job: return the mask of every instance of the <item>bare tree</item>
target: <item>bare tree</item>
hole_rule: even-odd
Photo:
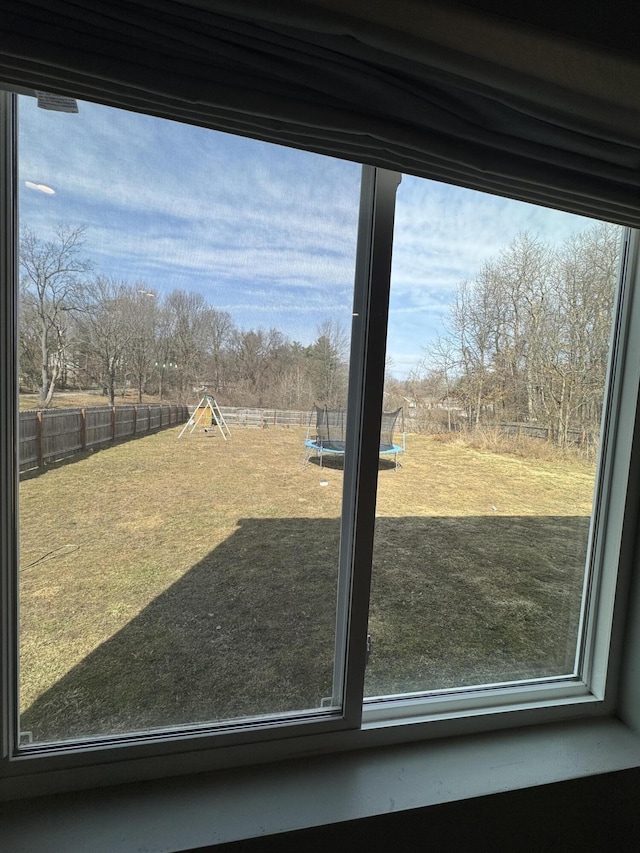
[[[142,402],[143,393],[156,365],[157,343],[160,325],[158,299],[155,291],[151,290],[145,282],[136,282],[132,289],[129,304],[130,315],[129,320],[131,331],[125,354],[128,368],[137,390],[138,403]]]
[[[487,397],[489,367],[491,358],[492,329],[494,325],[495,313],[495,292],[491,275],[485,266],[474,282],[462,281],[451,309],[450,324],[450,333],[458,348],[461,372],[457,387],[457,392],[466,409],[469,424],[478,425],[488,402]],[[441,342],[439,356],[441,360],[445,357]]]
[[[484,264],[472,282],[461,282],[452,307],[449,328],[454,351],[438,352],[439,343],[429,349],[429,359],[438,366],[444,359],[456,364],[455,392],[467,409],[469,423],[477,424],[494,413],[519,421],[544,420],[559,444],[566,444],[571,430],[596,430],[600,418],[606,373],[619,247],[619,231],[615,226],[599,225],[570,239],[557,252],[526,233],[518,236],[498,257]]]
[[[213,308],[209,308],[206,313],[205,322],[209,368],[209,379],[214,386],[217,395],[225,388],[229,380],[227,373],[227,354],[234,335],[235,330],[230,313],[223,311],[219,311]]]
[[[21,294],[26,311],[23,322],[32,322],[36,324],[39,341],[40,379],[40,402],[45,406],[50,405],[58,381],[65,368],[66,354],[69,342],[70,313],[84,309],[85,285],[84,277],[90,269],[90,262],[80,256],[85,230],[84,226],[73,228],[61,225],[55,230],[55,238],[50,241],[41,241],[31,229],[25,228],[22,233],[20,243]]]
[[[446,405],[447,419],[447,430],[452,431],[452,396],[460,364],[459,357],[454,344],[450,338],[441,335],[429,348],[423,364],[430,364],[430,369],[427,373],[427,383],[433,402]]]
[[[118,373],[124,373],[124,357],[133,335],[132,310],[135,299],[131,286],[112,278],[97,276],[88,288],[91,302],[86,312],[86,325],[89,331],[88,340],[89,347],[95,357],[97,368],[97,377],[101,382],[112,407],[115,403],[115,390]]]
[[[200,293],[178,290],[169,294],[164,303],[166,357],[162,364],[172,364],[176,379],[176,384],[179,402],[187,402],[193,388],[201,386],[206,376],[206,360],[208,340],[207,333],[207,318],[209,307],[205,299]]]
[[[39,327],[39,320],[34,301],[28,294],[21,293],[19,305],[19,363],[20,385],[32,389],[40,388],[41,383],[41,353]]]
[[[547,328],[548,339],[546,368],[545,403],[558,443],[566,444],[570,428],[596,431],[600,420],[606,376],[619,249],[619,233],[615,226],[601,224],[570,239],[560,251],[555,271],[555,297]]]
[[[506,413],[515,420],[534,419],[538,416],[537,395],[538,380],[537,373],[541,355],[541,341],[550,304],[552,285],[552,271],[557,259],[549,247],[527,232],[518,235],[506,249],[502,251],[492,266],[494,275],[498,283],[497,301],[500,324],[496,338],[496,365],[501,370],[503,379],[503,402]]]
[[[266,330],[259,329],[244,331],[235,331],[231,343],[230,355],[235,397],[241,404],[257,406],[276,405],[281,398],[283,383],[292,364],[292,351],[290,342],[282,333],[275,329]]]

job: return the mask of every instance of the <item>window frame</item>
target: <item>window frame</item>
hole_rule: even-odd
[[[57,763],[52,759],[82,763],[97,751],[109,751],[114,761],[125,755],[174,753],[177,744],[197,741],[200,748],[232,746],[360,728],[362,712],[362,687],[364,680],[371,556],[373,546],[378,450],[384,371],[384,347],[371,346],[371,340],[386,340],[386,322],[391,261],[395,193],[401,177],[396,173],[365,166],[362,171],[356,256],[349,385],[348,420],[340,543],[333,695],[332,707],[204,724],[179,724],[171,728],[50,743],[20,744],[18,708],[19,687],[18,651],[18,519],[17,514],[19,473],[15,455],[9,449],[17,446],[18,390],[17,386],[18,288],[18,111],[17,96],[0,91],[5,132],[0,150],[6,172],[11,210],[3,220],[7,266],[2,273],[8,285],[4,290],[7,302],[4,316],[14,318],[5,345],[13,354],[5,363],[6,412],[13,412],[13,430],[3,434],[13,490],[4,504],[7,508],[3,577],[8,585],[3,599],[6,648],[6,692],[3,698],[6,772],[10,776],[14,767],[27,763],[34,769]],[[379,388],[379,394],[365,393],[368,388]],[[375,302],[372,298],[373,288],[380,296]]]
[[[594,505],[591,516],[583,595],[583,605],[573,675],[541,678],[521,682],[435,691],[429,696],[372,698],[364,700],[363,723],[371,723],[439,716],[492,708],[497,711],[511,704],[537,707],[571,704],[594,707],[596,714],[606,714],[611,710],[618,677],[616,666],[610,666],[610,657],[617,647],[621,614],[620,589],[626,585],[631,562],[623,528],[629,488],[640,375],[640,351],[632,331],[640,326],[640,233],[627,228],[622,235],[618,268],[618,287],[614,309],[608,367],[601,422],[601,445],[594,484]]]
[[[5,373],[0,400],[3,440],[0,446],[0,467],[14,473],[0,482],[2,555],[2,687],[3,755],[0,773],[0,798],[82,787],[146,778],[279,760],[309,753],[333,753],[562,720],[607,715],[614,710],[618,663],[624,630],[624,590],[630,585],[637,489],[631,483],[640,356],[631,331],[640,326],[639,234],[628,234],[622,261],[626,296],[616,319],[622,338],[613,355],[615,381],[607,392],[614,416],[602,460],[602,495],[596,515],[608,522],[607,535],[600,538],[593,559],[619,568],[606,573],[588,607],[588,631],[596,638],[587,651],[589,685],[578,677],[447,691],[425,697],[367,702],[361,724],[369,586],[375,517],[378,447],[384,368],[386,338],[396,173],[372,169],[362,189],[373,218],[361,217],[356,278],[368,284],[357,289],[354,310],[354,338],[359,357],[351,361],[350,383],[354,381],[357,416],[349,418],[352,471],[345,475],[345,490],[352,494],[353,517],[347,520],[349,535],[341,539],[341,564],[354,560],[354,575],[341,574],[343,608],[338,621],[347,649],[344,671],[336,673],[335,693],[348,673],[351,679],[342,714],[293,722],[282,717],[253,723],[183,728],[179,730],[47,745],[17,753],[16,678],[8,661],[16,656],[17,621],[15,580],[11,567],[17,564],[15,512],[18,479],[14,456],[17,435],[16,300],[11,287],[1,288],[3,322],[0,335]],[[0,202],[0,248],[4,281],[17,281],[17,167],[7,152],[16,149],[15,111],[7,109],[8,98],[3,96],[0,104],[2,187]]]

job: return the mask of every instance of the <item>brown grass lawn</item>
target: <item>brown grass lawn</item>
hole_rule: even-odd
[[[64,408],[77,408],[109,405],[108,397],[97,392],[67,391],[57,391],[54,395],[49,408],[55,409]],[[19,397],[19,410],[31,410],[41,408],[40,399],[38,393],[21,393]],[[138,393],[128,388],[125,394],[117,394],[115,398],[115,406],[138,404]],[[156,403],[161,402],[157,396],[143,394],[142,404]]]
[[[179,427],[114,446],[25,478],[21,484],[21,726],[38,741],[317,707],[331,689],[342,471],[339,466],[302,465],[304,430],[235,430],[229,442],[199,431],[177,440]],[[570,672],[573,664],[594,469],[574,462],[535,462],[410,435],[399,472],[381,464],[370,626],[374,648],[367,672],[367,694],[414,691]]]

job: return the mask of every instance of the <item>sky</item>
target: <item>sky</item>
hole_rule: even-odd
[[[94,272],[147,288],[161,296],[177,289],[199,291],[215,309],[227,311],[239,329],[275,328],[304,345],[314,342],[321,322],[332,319],[348,330],[351,320],[361,168],[358,164],[80,101],[77,115],[40,109],[34,98],[20,97],[20,220],[44,240],[51,238],[56,225],[86,226],[82,254],[92,262]],[[484,262],[497,256],[518,234],[526,231],[554,245],[590,226],[589,219],[405,175],[397,194],[387,352],[392,374],[403,380],[424,358],[426,349],[444,330],[448,309],[460,281],[473,278]]]

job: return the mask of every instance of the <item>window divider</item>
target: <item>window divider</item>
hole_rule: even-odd
[[[343,502],[334,673],[334,703],[342,697],[345,721],[357,728],[361,721],[366,661],[366,648],[374,532],[381,417],[382,412],[388,313],[396,192],[402,177],[399,173],[363,166],[353,309]],[[338,658],[343,648],[345,657]]]
[[[0,520],[0,720],[3,759],[10,755],[17,740],[17,632],[18,626],[16,585],[17,547],[17,500],[18,490],[16,457],[18,444],[17,333],[17,290],[13,283],[17,280],[18,232],[16,143],[17,139],[17,96],[0,90],[0,319],[0,440],[0,505],[3,509]]]

